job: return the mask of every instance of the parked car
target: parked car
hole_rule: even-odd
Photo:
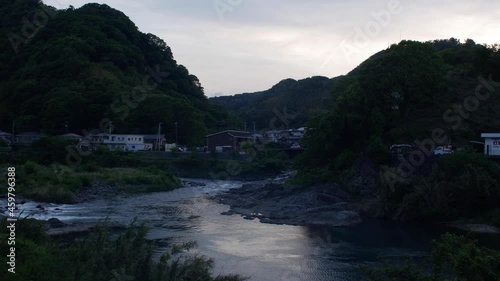
[[[453,152],[453,150],[449,147],[442,146],[438,146],[435,150],[434,148],[434,155],[440,155],[449,154]]]
[[[415,151],[415,145],[411,144],[392,144],[389,149],[392,153],[401,154],[413,151],[414,149]]]
[[[300,149],[301,147],[299,143],[295,143],[289,148],[294,149]]]

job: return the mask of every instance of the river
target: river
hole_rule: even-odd
[[[257,220],[247,220],[238,215],[226,216],[220,214],[229,210],[229,206],[216,203],[206,197],[242,185],[238,182],[223,182],[201,181],[207,186],[187,187],[172,191],[148,194],[119,196],[113,199],[99,200],[71,205],[42,203],[44,211],[37,209],[38,202],[29,202],[19,206],[23,217],[29,215],[37,219],[57,218],[64,222],[93,222],[105,219],[114,222],[129,224],[134,217],[140,223],[145,222],[150,228],[148,238],[156,241],[159,246],[157,252],[158,256],[166,250],[167,244],[195,241],[199,244],[194,251],[215,259],[214,274],[239,274],[261,281],[300,280],[316,281],[333,280],[359,280],[360,275],[359,264],[374,264],[379,256],[389,261],[403,261],[408,257],[419,259],[428,253],[432,240],[448,229],[438,226],[434,227],[373,220],[366,220],[361,224],[353,227],[331,228],[312,228],[300,226],[277,225],[261,223]],[[6,201],[2,198],[0,204],[6,207]]]

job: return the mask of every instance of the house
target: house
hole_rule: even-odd
[[[500,156],[500,133],[484,133],[480,135],[482,136],[481,137],[485,139],[484,146],[484,154],[488,156]]]
[[[264,137],[267,143],[268,142],[278,142],[284,136],[284,132],[280,130],[269,130],[264,133]]]
[[[220,132],[216,133],[206,136],[208,151],[216,151],[220,152],[225,151],[241,151],[241,143],[249,141],[254,141],[254,139],[251,134],[252,133],[242,131],[230,130]]]
[[[299,145],[300,141],[303,137],[305,133],[305,130],[294,129],[290,129],[286,131],[285,138],[285,143],[283,143],[287,146],[294,146]]]
[[[14,137],[14,143],[24,145],[30,145],[34,142],[38,140],[44,136],[40,133],[36,132],[24,132],[22,133],[16,134]]]
[[[155,134],[145,134],[147,135],[142,135],[144,136],[144,140],[145,150],[162,150],[162,149],[166,143],[166,139],[165,134],[159,134],[161,135]]]
[[[265,142],[272,142],[279,143],[280,146],[285,147],[289,147],[293,145],[299,145],[300,141],[304,136],[306,131],[305,127],[297,129],[279,130],[269,130],[264,133],[264,138]]]
[[[103,145],[107,146],[111,150],[136,151],[145,150],[144,137],[143,135],[116,134],[98,133],[100,134],[95,134],[91,136],[91,141],[93,145]]]
[[[144,140],[144,136],[142,135],[109,134],[107,139],[105,138],[102,143],[107,146],[110,150],[114,150],[133,151],[145,150]]]

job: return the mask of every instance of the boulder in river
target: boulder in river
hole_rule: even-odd
[[[66,224],[59,220],[60,219],[54,218],[50,218],[52,219],[47,220],[47,225],[52,228],[57,228],[64,227]]]

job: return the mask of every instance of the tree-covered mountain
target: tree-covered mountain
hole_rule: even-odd
[[[177,121],[179,138],[185,144],[203,143],[206,132],[231,127],[232,119],[226,110],[209,102],[197,77],[175,61],[168,45],[155,35],[142,33],[126,15],[106,5],[88,4],[78,9],[57,10],[47,6],[38,0],[7,0],[2,3],[0,15],[0,129],[10,131],[14,122],[16,131],[41,131],[52,134],[65,132],[66,125],[72,133],[101,128],[104,120],[111,120],[116,132],[143,133],[156,133],[159,122],[163,122],[163,131],[167,131],[167,138],[171,139]]]
[[[402,41],[364,62],[333,88],[332,94],[335,98],[334,106],[326,113],[317,118],[311,126],[317,128],[309,134],[309,148],[306,154],[311,161],[306,161],[308,166],[315,162],[319,167],[334,166],[335,160],[343,151],[376,153],[394,143],[412,143],[433,137],[437,128],[445,136],[436,145],[451,142],[456,145],[466,145],[469,141],[480,140],[481,132],[496,132],[500,127],[499,110],[500,106],[500,76],[500,54],[498,46],[488,46],[480,45],[469,39],[464,44],[452,38],[448,40],[439,40],[428,42]]]
[[[262,128],[270,128],[270,121],[285,113],[294,117],[288,119],[286,125],[291,128],[304,126],[311,118],[327,111],[333,106],[333,100],[331,94],[331,89],[339,78],[330,79],[322,76],[316,76],[300,80],[286,79],[281,81],[270,89],[260,92],[239,94],[231,96],[222,96],[209,99],[217,104],[226,108],[249,125],[255,121],[257,129]]]
[[[498,165],[484,156],[482,151],[475,152],[469,141],[481,141],[481,133],[500,131],[500,54],[498,45],[488,46],[480,45],[469,39],[462,43],[453,39],[428,42],[404,41],[394,45],[378,55],[362,63],[355,71],[335,87],[332,92],[335,102],[331,110],[314,119],[304,140],[307,147],[304,153],[294,162],[300,170],[296,181],[309,182],[317,180],[342,182],[352,194],[369,196],[373,213],[387,218],[444,221],[463,219],[481,220],[500,225],[500,170]],[[437,146],[450,143],[461,150],[439,157],[434,156],[432,150]],[[410,152],[390,158],[389,147],[393,144],[413,144]],[[417,172],[421,168],[428,167],[424,173]]]

